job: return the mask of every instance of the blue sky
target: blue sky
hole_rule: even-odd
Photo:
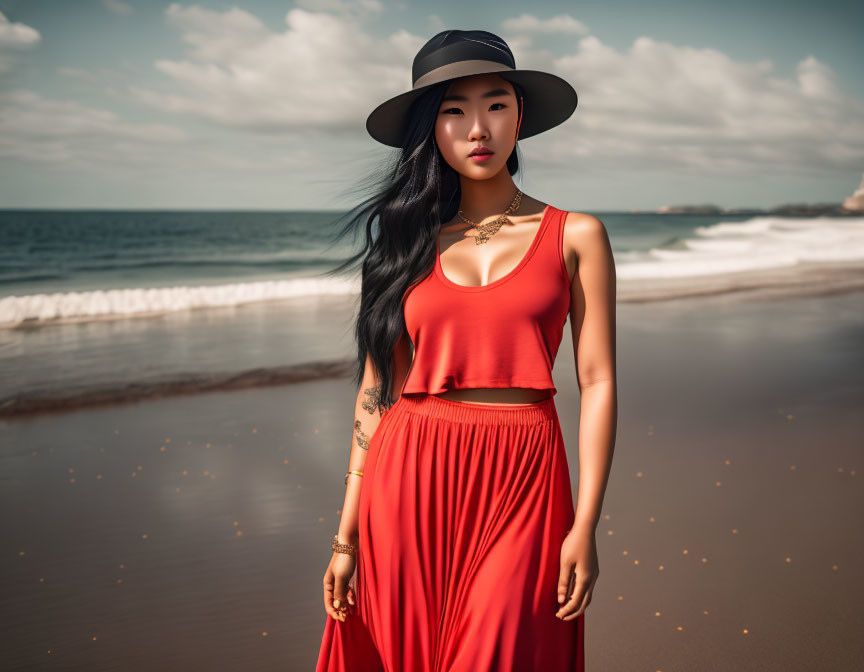
[[[382,100],[410,88],[411,59],[428,37],[445,28],[482,28],[499,34],[512,46],[519,67],[546,69],[569,79],[581,97],[576,113],[558,128],[522,142],[525,192],[565,209],[590,211],[653,208],[671,204],[712,202],[722,206],[769,206],[786,202],[839,202],[859,185],[864,167],[864,3],[640,1],[548,2],[390,2],[383,0],[342,1],[169,3],[151,0],[0,0],[0,207],[198,208],[285,209],[348,207],[352,202],[341,195],[389,152],[365,134],[365,116]]]

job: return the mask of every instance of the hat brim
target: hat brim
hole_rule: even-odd
[[[534,136],[561,124],[572,115],[578,105],[578,96],[571,84],[559,76],[541,71],[516,69],[493,72],[506,79],[520,85],[525,92],[524,109],[518,140]],[[402,147],[407,124],[408,114],[414,101],[435,84],[433,83],[398,95],[383,102],[372,111],[366,121],[366,128],[371,137],[385,145],[398,148]],[[455,81],[459,77],[444,81]],[[488,73],[474,73],[468,76]]]

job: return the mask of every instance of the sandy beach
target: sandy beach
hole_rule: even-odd
[[[618,312],[620,420],[615,460],[598,535],[602,573],[586,615],[586,664],[590,670],[857,670],[864,662],[861,555],[864,499],[861,482],[864,382],[864,293],[848,292],[795,298],[735,294],[651,303],[621,303]],[[2,421],[3,595],[4,669],[86,670],[307,670],[313,668],[325,620],[320,586],[343,495],[354,393],[345,378],[173,397],[151,401],[10,419]],[[557,406],[566,437],[575,493],[578,482],[578,395],[568,323],[556,366]]]

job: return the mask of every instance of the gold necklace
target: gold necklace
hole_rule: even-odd
[[[512,213],[518,210],[521,200],[522,192],[517,190],[515,198],[508,208],[497,219],[490,223],[481,225],[466,218],[460,209],[458,212],[459,217],[465,222],[477,230],[478,234],[474,236],[475,245],[485,244],[504,224],[510,221],[507,215]]]

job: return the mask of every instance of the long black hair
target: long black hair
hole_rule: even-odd
[[[379,411],[393,405],[393,351],[405,328],[402,300],[407,288],[430,273],[435,263],[436,243],[442,222],[448,221],[456,215],[461,199],[460,175],[446,162],[437,145],[434,132],[439,106],[451,82],[443,82],[431,87],[414,102],[410,111],[403,143],[388,162],[361,182],[360,191],[370,190],[372,194],[337,220],[347,218],[347,222],[336,234],[333,244],[352,232],[355,241],[362,234],[365,243],[361,249],[324,274],[332,276],[362,263],[360,305],[354,324],[357,354],[352,382],[359,388],[362,383],[368,354],[380,384]],[[518,142],[507,161],[507,169],[512,177],[519,169]],[[511,82],[518,98],[524,95],[518,84]]]

